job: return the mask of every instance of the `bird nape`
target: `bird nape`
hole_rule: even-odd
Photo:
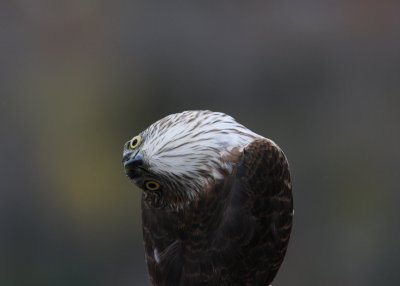
[[[293,206],[289,168],[287,160],[283,152],[274,142],[251,131],[226,114],[208,111],[187,111],[170,115],[156,122],[126,143],[123,152],[123,163],[126,174],[143,192],[142,199],[142,219],[145,254],[149,275],[152,285],[165,286],[216,285],[269,285],[274,278],[284,258],[288,244],[292,226]]]

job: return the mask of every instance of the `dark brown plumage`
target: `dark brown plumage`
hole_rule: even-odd
[[[276,144],[270,140],[260,137],[255,137],[243,148],[232,149],[222,160],[229,163],[231,168],[225,169],[221,168],[222,179],[213,181],[205,185],[202,191],[182,205],[171,207],[165,199],[173,190],[161,188],[155,191],[144,190],[142,201],[142,214],[146,261],[152,284],[161,286],[168,285],[186,286],[209,285],[269,285],[274,278],[284,258],[288,244],[292,225],[293,209],[290,174],[286,157]],[[127,173],[139,185],[143,183],[137,177],[150,176],[146,173],[135,173],[138,167],[130,168],[125,157],[125,166]],[[165,178],[157,179],[163,183]],[[172,198],[171,205],[176,203]],[[152,179],[157,176],[151,175]]]
[[[146,200],[142,200],[143,231],[147,261],[151,278],[154,285],[269,285],[275,276],[284,258],[291,230],[293,209],[288,165],[282,152],[266,140],[256,140],[245,149],[235,175],[231,180],[224,181],[212,191],[208,192],[183,210],[177,212],[152,208]],[[162,263],[157,263],[154,257],[156,247]]]

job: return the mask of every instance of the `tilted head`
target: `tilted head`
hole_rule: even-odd
[[[232,171],[235,156],[234,155],[255,138],[260,136],[238,123],[231,117],[222,113],[207,111],[187,111],[170,115],[156,122],[125,144],[123,154],[123,162],[127,176],[131,178],[137,186],[143,189],[145,196],[149,196],[160,204],[178,207],[196,198],[198,194],[207,189]]]

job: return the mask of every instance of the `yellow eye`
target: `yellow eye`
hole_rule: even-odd
[[[141,139],[140,135],[136,136],[129,142],[129,147],[130,149],[134,149],[140,145]]]
[[[154,191],[159,190],[161,186],[158,182],[154,181],[146,181],[145,183],[145,187],[147,190]]]

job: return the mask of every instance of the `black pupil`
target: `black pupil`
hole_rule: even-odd
[[[131,144],[132,146],[136,146],[137,142],[137,139],[134,139]]]
[[[148,188],[153,189],[157,188],[157,185],[154,183],[148,183]]]

